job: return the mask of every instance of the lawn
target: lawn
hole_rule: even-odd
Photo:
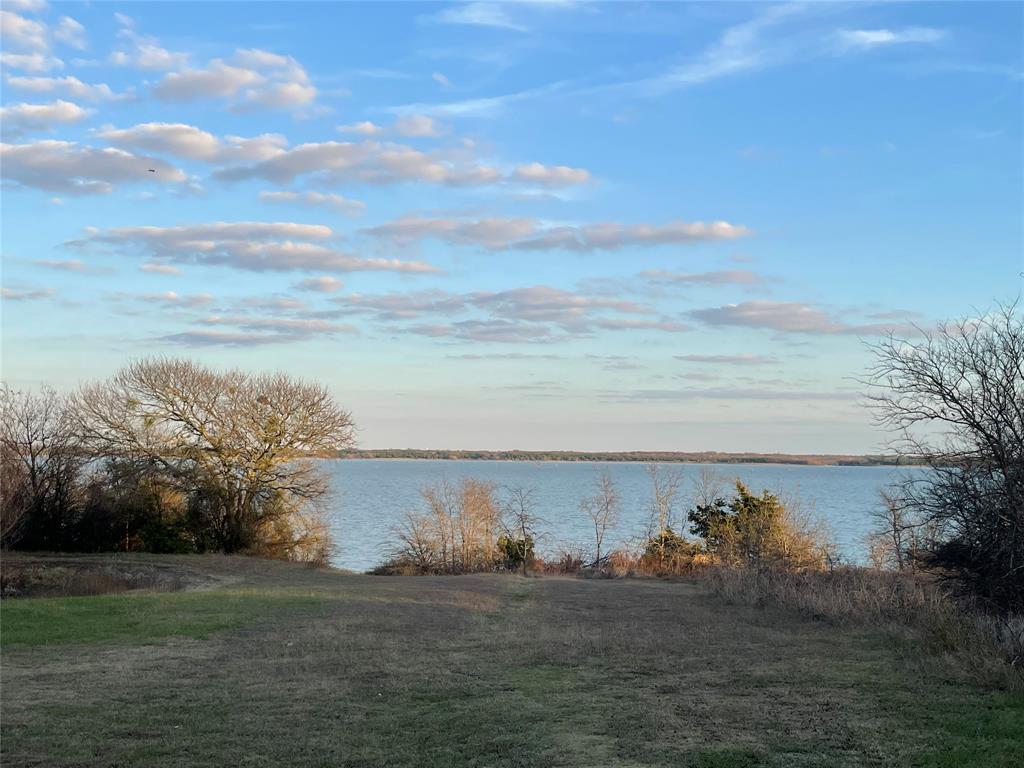
[[[624,766],[1024,766],[1024,699],[974,686],[951,665],[883,636],[800,619],[780,611],[724,605],[697,584],[636,580],[597,581],[509,576],[413,578],[357,576],[256,560],[190,557],[159,560],[208,577],[198,591],[6,600],[0,609],[2,765],[71,766]]]

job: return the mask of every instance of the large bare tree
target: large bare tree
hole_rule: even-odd
[[[5,547],[20,543],[33,548],[61,549],[66,527],[71,521],[80,471],[85,460],[73,421],[70,417],[67,398],[48,387],[35,392],[19,391],[2,385],[0,389],[0,541]]]
[[[228,553],[268,547],[278,556],[290,556],[289,547],[311,547],[309,508],[327,492],[327,481],[312,459],[353,445],[354,425],[348,412],[338,406],[324,386],[299,380],[282,373],[256,375],[237,370],[217,372],[188,360],[161,357],[133,362],[105,382],[83,386],[73,399],[81,433],[94,454],[133,463],[142,471],[159,472],[190,494],[193,514],[201,517],[216,546]]]
[[[978,595],[1000,606],[1024,606],[1024,326],[1016,302],[973,317],[949,322],[932,331],[922,330],[919,339],[890,337],[875,346],[876,362],[871,374],[872,397],[882,422],[896,431],[894,446],[899,453],[928,465],[930,472],[912,477],[903,485],[904,505],[934,532],[935,539],[928,548],[927,562],[946,573],[955,574]]]

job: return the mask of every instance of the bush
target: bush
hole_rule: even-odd
[[[899,572],[880,572],[874,569],[847,567],[826,571],[789,572],[769,569],[712,567],[700,571],[701,578],[717,594],[729,602],[753,606],[779,606],[811,618],[841,625],[862,626],[887,631],[897,638],[904,638],[908,631],[921,639],[937,654],[955,656],[957,666],[983,682],[1017,690],[1024,690],[1024,615],[993,615],[955,600],[933,580]]]
[[[816,528],[807,516],[799,514],[766,490],[759,496],[754,496],[742,482],[736,481],[734,497],[728,502],[720,496],[694,507],[688,514],[692,532],[702,539],[704,550],[715,563],[730,566],[750,566],[788,570],[821,569],[828,565],[833,547],[822,532]]]
[[[524,562],[528,565],[532,564],[535,558],[533,537],[528,536],[524,538],[514,538],[502,533],[497,540],[497,550],[507,569],[514,570],[520,567]]]
[[[688,540],[668,527],[646,541],[639,565],[644,570],[656,573],[679,573],[693,569],[695,559],[700,553],[700,546],[696,543]]]

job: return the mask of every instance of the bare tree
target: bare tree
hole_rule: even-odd
[[[219,373],[184,359],[156,358],[132,363],[105,382],[82,387],[73,400],[82,435],[96,455],[148,465],[189,493],[194,514],[202,519],[220,549],[229,552],[265,547],[288,554],[303,541],[302,550],[310,547],[308,536],[323,529],[310,516],[310,506],[325,494],[329,485],[311,458],[352,446],[354,429],[350,414],[336,405],[326,388],[278,373],[255,375],[236,370]]]
[[[966,318],[941,325],[935,331],[922,331],[919,339],[889,337],[873,347],[877,359],[868,381],[881,423],[896,431],[893,447],[904,457],[927,465],[931,471],[908,479],[902,489],[902,505],[921,523],[933,528],[937,540],[927,553],[926,564],[959,578],[978,595],[1000,606],[1024,606],[1024,324],[1014,303],[973,318]]]
[[[528,564],[533,558],[534,547],[539,533],[539,528],[543,521],[536,513],[535,490],[521,487],[506,488],[506,496],[501,524],[512,551],[521,566],[523,576],[528,576]]]
[[[426,512],[409,514],[396,531],[400,545],[395,553],[396,559],[422,572],[459,573],[493,569],[497,556],[496,535],[500,525],[500,510],[493,483],[465,477],[456,485],[446,480],[423,488],[420,493],[426,505]]]
[[[0,541],[6,547],[20,542],[34,548],[60,549],[75,503],[75,494],[85,460],[73,421],[70,417],[67,398],[46,387],[36,393],[19,391],[3,386],[0,390],[0,472],[3,484],[0,488]]]
[[[595,553],[593,564],[599,566],[602,559],[602,548],[608,529],[614,527],[617,523],[620,510],[620,498],[616,487],[608,472],[604,471],[599,477],[596,484],[596,493],[592,496],[583,498],[580,503],[580,509],[590,520],[594,530],[595,542]]]
[[[648,464],[645,469],[652,482],[651,528],[656,522],[657,530],[651,532],[656,534],[663,532],[672,528],[674,508],[682,481],[682,472],[677,468],[665,468],[655,464]]]

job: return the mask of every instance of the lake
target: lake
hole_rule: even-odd
[[[590,544],[593,533],[578,508],[580,498],[594,493],[594,482],[606,470],[617,485],[621,501],[619,525],[609,533],[605,544],[617,545],[641,536],[650,518],[651,482],[641,463],[603,462],[557,462],[360,459],[326,461],[334,492],[329,503],[329,519],[338,548],[333,565],[362,572],[385,560],[393,544],[392,530],[408,512],[425,508],[419,492],[424,486],[446,480],[457,482],[465,476],[490,481],[499,486],[533,488],[537,514],[545,520],[538,549],[542,553],[564,543]],[[861,562],[865,555],[864,537],[872,527],[870,512],[879,506],[878,491],[907,473],[925,471],[919,468],[737,464],[662,464],[664,470],[679,469],[685,476],[676,507],[683,515],[689,506],[695,482],[703,469],[712,469],[727,481],[738,477],[756,493],[764,489],[799,499],[802,506],[829,527],[844,557]]]

